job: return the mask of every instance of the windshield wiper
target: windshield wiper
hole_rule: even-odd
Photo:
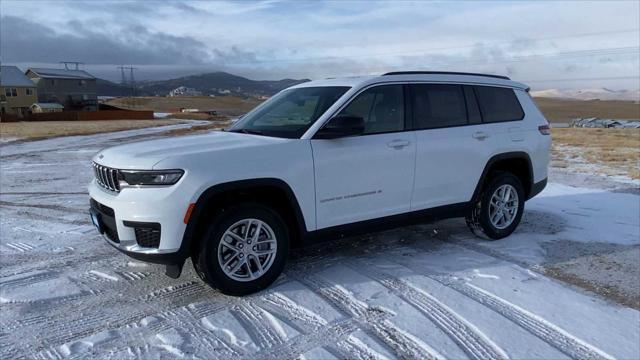
[[[265,134],[261,131],[252,129],[247,129],[243,128],[243,129],[232,130],[233,132],[237,132],[247,134],[261,135]]]

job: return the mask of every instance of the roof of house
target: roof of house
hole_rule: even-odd
[[[64,107],[64,106],[58,103],[35,103],[31,106],[35,105],[43,109],[63,109]]]
[[[46,68],[31,68],[27,70],[34,73],[38,76],[42,78],[68,79],[86,79],[88,80],[96,78],[94,76],[83,70],[54,69]]]
[[[20,69],[15,66],[10,66],[2,65],[0,68],[0,85],[3,86],[28,87],[36,87],[35,83],[24,74]]]

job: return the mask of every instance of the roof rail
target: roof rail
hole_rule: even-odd
[[[475,73],[457,72],[435,71],[398,71],[396,72],[389,72],[382,75],[382,76],[393,75],[400,75],[423,74],[446,75],[463,75],[478,76],[495,78],[507,80],[511,80],[509,77],[500,75],[487,74]]]

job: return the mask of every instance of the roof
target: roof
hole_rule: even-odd
[[[96,78],[87,72],[83,70],[54,69],[44,68],[31,68],[27,70],[30,71],[42,78],[68,79],[82,79],[91,80]]]
[[[43,109],[63,109],[64,107],[64,106],[58,103],[35,103],[31,106],[35,105]]]
[[[351,77],[327,79],[311,81],[295,85],[294,88],[324,86],[341,86],[356,87],[360,88],[366,86],[379,83],[388,83],[401,81],[430,82],[449,82],[467,84],[494,85],[510,87],[522,89],[528,89],[527,85],[500,77],[494,76],[488,76],[483,74],[436,72],[401,72],[397,73],[389,73],[379,76],[371,76]]]
[[[15,66],[4,66],[4,65],[0,67],[0,85],[3,86],[28,87],[36,87],[35,83],[24,74],[20,69]]]

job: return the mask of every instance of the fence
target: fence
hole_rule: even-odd
[[[117,120],[121,119],[134,120],[143,120],[154,119],[153,111],[141,111],[119,110],[109,110],[105,111],[99,111],[87,112],[71,111],[44,113],[33,113],[20,118],[14,115],[2,114],[0,121],[5,122],[32,121],[84,121],[107,120]]]

